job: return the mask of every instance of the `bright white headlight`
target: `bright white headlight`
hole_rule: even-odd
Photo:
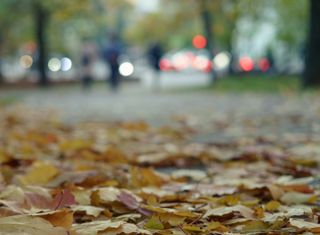
[[[134,71],[134,67],[132,63],[128,62],[125,62],[121,64],[119,68],[119,72],[121,75],[126,77],[132,75]]]

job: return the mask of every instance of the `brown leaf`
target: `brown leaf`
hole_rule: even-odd
[[[63,210],[54,211],[50,212],[46,212],[34,214],[34,216],[40,217],[50,222],[53,226],[62,227],[66,229],[70,229],[72,225],[73,221],[73,213],[72,211],[67,209],[63,209]]]

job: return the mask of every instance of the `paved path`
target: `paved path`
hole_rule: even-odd
[[[54,88],[47,90],[7,91],[2,91],[0,96],[19,96],[23,104],[36,108],[53,108],[61,111],[61,116],[64,121],[71,122],[87,120],[94,121],[135,120],[144,120],[154,125],[160,125],[172,123],[173,117],[192,126],[199,128],[204,133],[213,126],[220,133],[215,133],[215,137],[235,135],[269,133],[299,132],[308,134],[320,131],[320,103],[315,96],[307,95],[296,95],[286,96],[271,94],[232,94],[197,91],[188,91],[166,90],[155,93],[136,84],[128,84],[121,89],[119,93],[111,93],[104,84],[100,84],[87,93],[81,91],[80,87]]]

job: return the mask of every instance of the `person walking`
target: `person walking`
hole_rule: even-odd
[[[159,90],[160,88],[160,61],[163,55],[163,50],[159,42],[156,42],[150,45],[148,52],[148,56],[150,64],[153,69],[154,73],[154,79],[153,77],[154,83],[153,81],[155,90]]]
[[[93,79],[92,70],[94,59],[94,54],[95,48],[93,43],[89,42],[85,42],[83,46],[82,58],[81,59],[82,73],[82,77],[81,75],[83,89],[86,91],[90,90],[92,85]]]
[[[119,87],[120,83],[119,64],[119,58],[121,54],[122,50],[122,47],[117,35],[113,34],[110,38],[108,45],[104,48],[103,52],[103,56],[105,61],[109,66],[110,70],[110,74],[109,81],[110,87],[112,91],[117,91]]]

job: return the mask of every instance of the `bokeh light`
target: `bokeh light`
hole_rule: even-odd
[[[125,62],[121,64],[119,68],[119,71],[121,75],[126,77],[132,75],[134,71],[134,67],[132,63],[128,62]]]
[[[239,65],[242,70],[242,71],[247,72],[249,72],[253,70],[254,68],[254,63],[252,59],[250,57],[246,56],[244,57],[242,57],[239,61]]]
[[[170,60],[165,58],[162,58],[160,61],[159,65],[161,70],[164,71],[169,71],[173,70],[173,66]]]
[[[193,66],[197,69],[205,72],[209,72],[210,71],[212,67],[211,68],[211,63],[209,59],[207,57],[203,56],[199,55],[201,56],[196,56],[193,62]]]
[[[202,49],[206,47],[207,43],[207,39],[202,35],[199,34],[194,37],[192,42],[194,47],[198,49]]]
[[[216,69],[221,69],[219,70],[225,69],[229,66],[230,62],[230,54],[227,52],[220,52],[222,53],[218,53],[214,58],[213,61]]]
[[[21,56],[20,60],[20,64],[22,68],[27,69],[31,67],[33,63],[33,60],[31,56],[29,55],[24,55],[22,56]]]
[[[48,67],[50,71],[55,72],[59,71],[61,68],[61,63],[59,59],[57,58],[51,58],[48,63]]]
[[[268,59],[267,58],[263,58],[259,60],[258,65],[260,69],[262,72],[266,72],[268,71],[270,67],[270,63]]]
[[[72,62],[70,58],[65,57],[61,59],[61,70],[64,71],[69,71],[72,67]]]
[[[172,59],[173,60],[173,64],[176,70],[177,69],[178,71],[183,70],[189,67],[191,62],[190,59],[190,57],[184,53],[180,53],[175,55],[174,55]]]

